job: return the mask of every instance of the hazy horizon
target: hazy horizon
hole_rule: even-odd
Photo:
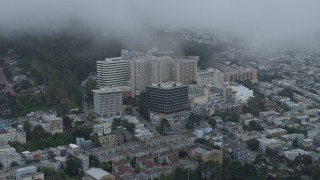
[[[104,38],[117,37],[134,41],[149,41],[157,37],[147,37],[152,35],[147,27],[172,31],[189,30],[203,32],[212,32],[221,37],[235,36],[245,40],[249,46],[258,47],[278,46],[284,43],[292,42],[310,46],[317,46],[320,34],[320,24],[316,22],[320,14],[318,8],[320,5],[320,1],[308,1],[288,0],[278,1],[274,0],[266,1],[258,1],[250,0],[238,1],[234,0],[218,1],[204,1],[187,3],[181,0],[171,1],[167,0],[161,1],[149,1],[145,0],[131,1],[93,1],[61,1],[63,0],[51,1],[31,0],[29,1],[6,1],[0,8],[0,32],[3,34],[12,34],[23,32],[33,33],[56,32],[67,28],[73,27],[77,28],[76,23],[81,24],[81,28],[86,28]]]

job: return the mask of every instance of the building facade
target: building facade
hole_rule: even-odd
[[[223,71],[224,77],[224,81],[227,82],[232,82],[248,80],[254,81],[254,82],[258,80],[257,77],[257,70],[255,69],[231,69],[224,72]]]
[[[92,90],[94,97],[94,113],[100,117],[110,117],[121,116],[123,111],[122,92],[122,90],[116,87],[104,87],[106,88],[101,88],[96,90]]]
[[[188,100],[188,86],[173,82],[168,82],[164,83],[153,83],[152,86],[148,86],[146,87],[146,91],[147,99],[149,104],[150,110],[157,112],[167,113],[171,113],[181,111],[186,109],[189,107]]]
[[[26,143],[26,133],[24,131],[15,129],[16,128],[8,127],[0,131],[0,142],[9,142],[18,141],[18,142],[23,144]]]
[[[115,57],[113,58],[106,58],[105,60],[101,60],[97,61],[97,86],[100,88],[104,87],[117,86],[121,86],[128,85],[128,82],[130,78],[130,60],[128,59],[124,59],[121,57]]]
[[[199,60],[199,56],[183,56],[181,57],[176,57],[175,56],[174,61],[171,62],[170,67],[170,79],[171,81],[175,81],[183,84],[186,85],[197,81],[197,64]]]
[[[84,154],[75,152],[71,152],[68,157],[76,161],[76,162],[78,166],[78,168],[79,168],[85,171],[89,169],[89,156],[88,156]]]
[[[50,129],[50,133],[52,134],[59,133],[63,133],[63,119],[54,115],[46,115],[48,116],[44,116],[44,120],[48,122],[49,122]]]
[[[223,74],[220,70],[213,68],[208,68],[210,69],[203,70],[199,70],[197,73],[197,83],[200,85],[213,85],[213,86],[222,84],[224,82],[224,78]]]

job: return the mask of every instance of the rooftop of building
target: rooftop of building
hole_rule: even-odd
[[[290,150],[284,151],[284,153],[296,153],[305,154],[309,152],[301,149],[294,149]]]
[[[91,91],[98,94],[113,93],[120,93],[124,91],[129,91],[130,89],[130,87],[128,86],[118,86],[116,87],[105,87],[98,89],[93,90]]]
[[[32,173],[24,174],[19,177],[24,178],[28,178],[32,177],[32,180],[38,180],[33,178],[35,176],[43,175],[43,172],[35,172],[37,173]]]
[[[279,141],[275,139],[261,138],[262,139],[256,139],[260,142],[267,143],[279,143]]]
[[[275,129],[270,129],[266,131],[269,133],[274,133],[282,131],[287,131],[285,129],[279,128],[273,128]]]
[[[220,72],[220,70],[215,68],[207,68],[209,69],[202,70],[198,70],[198,73],[201,73],[199,74],[203,73],[207,73],[216,72]]]
[[[155,87],[163,89],[170,89],[178,87],[180,87],[185,86],[181,84],[183,83],[179,83],[172,81],[166,81],[168,82],[153,83],[152,83],[151,87]]]
[[[99,60],[96,62],[113,62],[125,60],[126,59],[124,59],[121,57],[113,57],[109,58],[105,58],[104,60]]]
[[[29,167],[25,167],[17,169],[16,168],[16,173],[21,172],[32,170],[33,170],[37,171],[37,167],[33,166],[27,166]]]
[[[86,175],[87,174],[96,179],[100,179],[105,176],[110,175],[111,175],[110,173],[100,168],[93,167],[89,169],[86,171]]]

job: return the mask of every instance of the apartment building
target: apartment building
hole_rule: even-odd
[[[8,127],[2,130],[0,130],[0,142],[10,142],[17,141],[23,144],[26,143],[26,133],[24,131],[10,127]]]
[[[115,57],[113,58],[106,58],[105,60],[101,60],[97,61],[97,86],[100,88],[104,87],[117,86],[121,86],[128,85],[128,82],[130,78],[130,61],[129,59],[125,59],[121,57]]]
[[[112,119],[106,118],[99,118],[95,120],[93,126],[93,132],[97,134],[99,136],[101,136],[106,135],[111,133],[111,131]]]
[[[214,86],[222,84],[224,82],[224,78],[223,73],[219,70],[215,68],[209,68],[205,70],[198,70],[197,75],[197,84],[202,85],[212,85]]]
[[[76,161],[77,164],[80,169],[84,170],[84,171],[89,169],[89,156],[88,156],[84,154],[75,152],[71,152],[68,157],[71,158]]]
[[[109,147],[116,146],[117,144],[117,136],[113,134],[112,135],[108,135],[99,137],[99,141],[101,145],[101,147]]]
[[[203,162],[212,161],[217,162],[221,164],[223,163],[223,151],[221,150],[213,149],[209,147],[203,145],[197,144],[193,145],[195,146],[190,146],[187,150],[191,155],[193,158],[197,158],[199,157],[201,158]]]
[[[110,117],[121,116],[123,111],[122,92],[122,90],[117,87],[103,87],[105,88],[95,89],[97,90],[92,90],[94,97],[94,113],[100,117]]]
[[[271,135],[273,137],[279,137],[287,134],[287,130],[280,128],[274,128],[276,129],[271,129],[267,130],[267,134]]]
[[[188,56],[182,57],[160,56],[156,56],[151,55],[147,56],[140,56],[132,59],[130,67],[131,77],[130,81],[131,87],[132,92],[137,92],[145,90],[145,86],[151,85],[151,83],[156,83],[168,81],[175,81],[179,82],[183,84],[189,84],[192,82],[196,82],[197,74],[197,63],[200,57]]]
[[[48,115],[43,117],[44,121],[50,122],[49,123],[50,129],[50,133],[52,134],[59,133],[63,133],[63,119],[54,115]]]
[[[146,86],[150,85],[153,81],[155,83],[165,81],[169,81],[169,69],[170,63],[173,59],[170,57],[163,56],[163,57],[148,56],[144,56],[142,57],[136,58],[131,60],[131,70],[130,68],[131,76],[131,90],[134,92],[138,92],[144,90]]]
[[[21,158],[20,154],[16,152],[15,148],[11,147],[5,142],[0,142],[0,164],[5,168],[3,169],[7,169],[11,167],[11,163],[14,162],[20,163],[21,162]]]
[[[59,133],[63,133],[63,119],[54,115],[40,115],[40,116],[36,118],[29,121],[32,127],[33,128],[39,125],[47,132],[52,134]]]
[[[15,170],[15,172],[16,180],[22,180],[23,178],[22,176],[30,174],[34,174],[37,173],[37,167],[33,166],[29,166],[29,167],[20,168]]]
[[[286,151],[283,152],[285,156],[285,157],[292,161],[297,157],[304,155],[310,155],[310,152],[302,150],[303,149],[295,149]]]
[[[224,76],[224,81],[227,82],[232,82],[248,80],[254,81],[254,82],[258,80],[257,77],[257,70],[255,69],[242,69],[238,68],[240,69],[227,69],[227,70],[223,72]]]
[[[196,82],[197,80],[197,64],[199,60],[199,56],[181,56],[179,57],[175,57],[173,61],[171,61],[170,68],[170,79],[171,81],[175,81],[181,83],[185,85],[187,85],[193,82]]]

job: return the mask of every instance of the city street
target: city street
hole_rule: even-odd
[[[152,126],[150,122],[146,121],[143,117],[140,116],[139,112],[137,112],[133,107],[133,115],[137,117],[143,124],[145,124],[150,131],[151,132],[154,134],[154,137],[161,137],[160,133]]]

